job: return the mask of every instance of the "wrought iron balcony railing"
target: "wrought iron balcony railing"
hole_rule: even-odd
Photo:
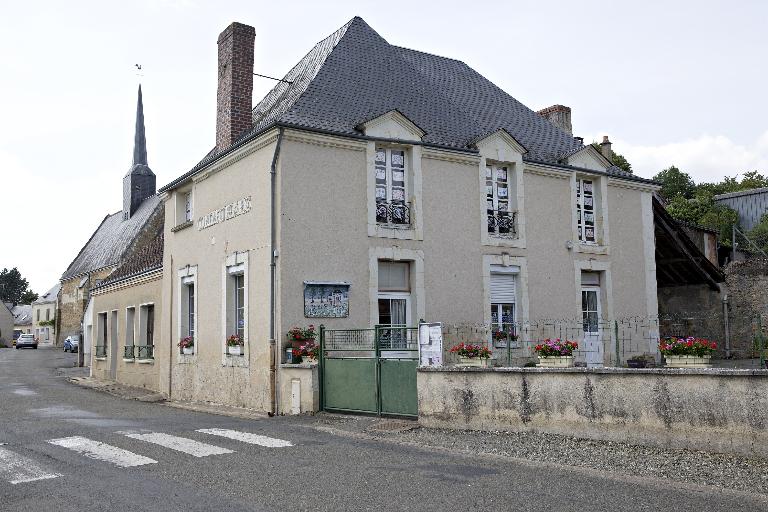
[[[154,345],[148,345],[146,346],[136,346],[137,351],[138,351],[137,355],[137,359],[141,359],[145,360],[150,359],[154,359]]]
[[[493,236],[505,238],[517,238],[517,224],[516,220],[517,216],[517,211],[487,210],[487,215],[488,233]]]
[[[106,345],[96,345],[95,349],[96,353],[95,352],[96,357],[106,357],[107,353],[107,349]]]
[[[124,359],[134,359],[134,348],[136,348],[132,345],[128,346],[124,346]]]
[[[377,201],[376,206],[376,219],[377,223],[403,226],[407,226],[411,224],[411,209],[409,204],[401,201]]]

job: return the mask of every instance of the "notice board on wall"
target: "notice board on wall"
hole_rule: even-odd
[[[419,366],[442,366],[443,358],[443,344],[442,325],[439,321],[435,323],[420,323],[418,331],[419,361]]]
[[[350,283],[342,282],[324,282],[304,281],[304,313],[306,318],[340,318],[349,316],[349,293]]]

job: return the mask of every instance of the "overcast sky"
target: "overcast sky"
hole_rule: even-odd
[[[105,215],[121,209],[122,178],[131,162],[137,83],[143,84],[149,162],[161,186],[188,170],[212,147],[215,139],[216,38],[232,20],[256,27],[255,72],[282,76],[316,43],[358,14],[390,43],[462,60],[531,108],[538,109],[560,102],[573,108],[573,131],[588,142],[609,134],[616,150],[626,156],[639,176],[649,177],[673,163],[700,180],[716,180],[755,169],[768,173],[768,104],[766,100],[768,40],[768,2],[758,0],[609,2],[588,0],[471,2],[268,1],[136,0],[129,2],[39,1],[15,2],[0,0],[0,245],[0,268],[17,266],[38,294],[53,286]],[[256,77],[254,100],[260,99],[274,83]],[[142,77],[136,76],[135,63],[143,65]]]

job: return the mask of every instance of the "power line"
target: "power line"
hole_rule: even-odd
[[[293,82],[265,75],[257,73],[252,73],[256,76],[257,76],[273,80],[283,82],[288,84],[292,84]]]

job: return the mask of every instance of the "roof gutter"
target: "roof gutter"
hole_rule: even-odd
[[[277,278],[276,267],[278,254],[277,243],[277,216],[276,193],[276,170],[284,132],[284,128],[280,126],[270,171],[270,202],[271,206],[270,213],[270,308],[269,334],[270,358],[271,402],[270,417],[279,414],[279,396],[278,387],[279,383],[278,364],[280,358],[279,345],[276,340],[276,282]]]

